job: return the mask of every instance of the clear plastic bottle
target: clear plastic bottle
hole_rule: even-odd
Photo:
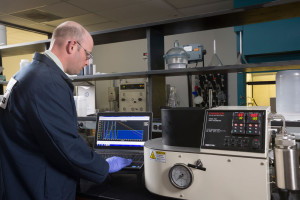
[[[281,71],[277,72],[276,79],[276,112],[284,115],[285,119],[290,121],[299,120],[300,118],[300,70],[287,70],[285,71]]]
[[[27,59],[21,59],[20,64],[20,70],[30,64],[30,61]]]

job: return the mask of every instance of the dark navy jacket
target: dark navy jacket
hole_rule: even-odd
[[[108,173],[108,163],[89,148],[79,135],[77,129],[77,122],[76,111],[73,96],[73,86],[70,80],[56,64],[43,54],[35,53],[33,62],[28,66],[19,71],[14,77],[18,82],[14,86],[10,95],[6,109],[0,108],[0,200],[41,200],[45,199],[54,200],[64,200],[75,199],[76,187],[76,183],[79,178],[83,178],[95,182],[100,183],[104,181]]]

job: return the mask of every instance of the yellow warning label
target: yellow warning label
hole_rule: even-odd
[[[156,158],[153,151],[152,152],[150,156],[151,159],[156,159]]]
[[[150,160],[153,160],[164,163],[166,162],[166,152],[152,150],[148,153],[150,153]]]
[[[156,150],[156,154],[166,155],[165,154],[165,152],[157,151]]]

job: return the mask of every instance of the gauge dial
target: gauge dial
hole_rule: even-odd
[[[192,184],[193,180],[193,174],[191,170],[188,166],[184,164],[178,163],[179,164],[175,164],[169,171],[169,179],[172,184],[173,185],[177,188],[181,189],[185,189],[189,187]]]

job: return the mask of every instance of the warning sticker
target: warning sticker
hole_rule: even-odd
[[[151,150],[150,153],[150,160],[154,160],[156,161],[165,163],[166,161],[166,152],[158,151]]]
[[[155,154],[154,156],[154,151],[152,151],[150,157],[152,159],[156,159]]]

